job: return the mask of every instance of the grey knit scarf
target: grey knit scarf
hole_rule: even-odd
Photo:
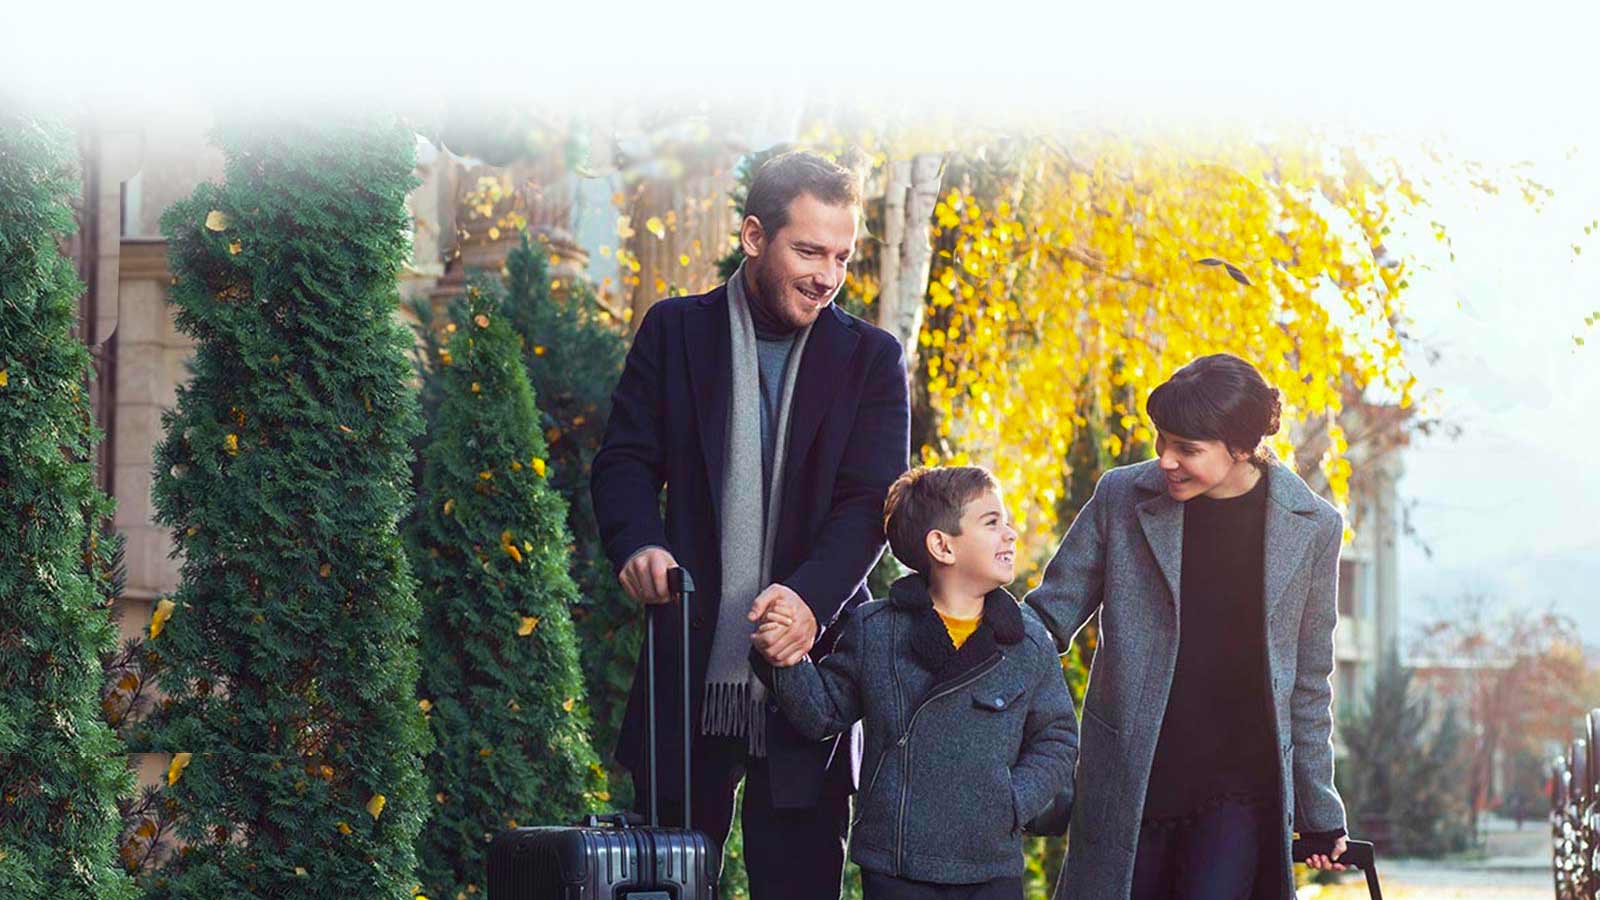
[[[731,385],[720,524],[721,594],[707,677],[702,732],[708,735],[747,735],[750,755],[765,757],[765,689],[753,675],[749,664],[750,640],[756,625],[747,619],[753,601],[770,582],[774,540],[781,497],[791,400],[810,325],[798,334],[786,366],[778,410],[771,480],[765,505],[760,484],[763,475],[758,351],[741,266],[728,281],[728,308],[731,344]]]

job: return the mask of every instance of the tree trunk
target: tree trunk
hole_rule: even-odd
[[[907,160],[897,160],[890,164],[885,202],[884,250],[880,262],[879,326],[896,336],[904,348],[909,369],[914,365],[932,256],[932,215],[941,190],[944,162],[942,154],[924,153]]]

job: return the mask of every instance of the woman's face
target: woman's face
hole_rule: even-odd
[[[1221,499],[1246,493],[1256,483],[1255,467],[1247,454],[1231,452],[1223,441],[1188,438],[1158,430],[1156,446],[1161,470],[1165,476],[1168,493],[1175,501],[1184,502],[1204,494]]]

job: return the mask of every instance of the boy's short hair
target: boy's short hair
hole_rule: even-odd
[[[960,518],[965,505],[986,491],[999,491],[998,482],[988,470],[974,466],[952,466],[948,467],[916,467],[901,476],[889,487],[884,510],[884,529],[893,553],[906,566],[924,575],[932,573],[933,561],[926,550],[926,535],[936,529],[952,535],[960,534]]]

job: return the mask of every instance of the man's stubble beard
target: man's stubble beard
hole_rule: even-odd
[[[784,286],[781,280],[770,271],[770,267],[757,260],[750,260],[754,264],[749,272],[754,276],[755,302],[760,305],[770,318],[776,319],[788,328],[797,330],[805,327],[813,322],[815,317],[809,320],[795,321],[792,312],[783,302]]]

